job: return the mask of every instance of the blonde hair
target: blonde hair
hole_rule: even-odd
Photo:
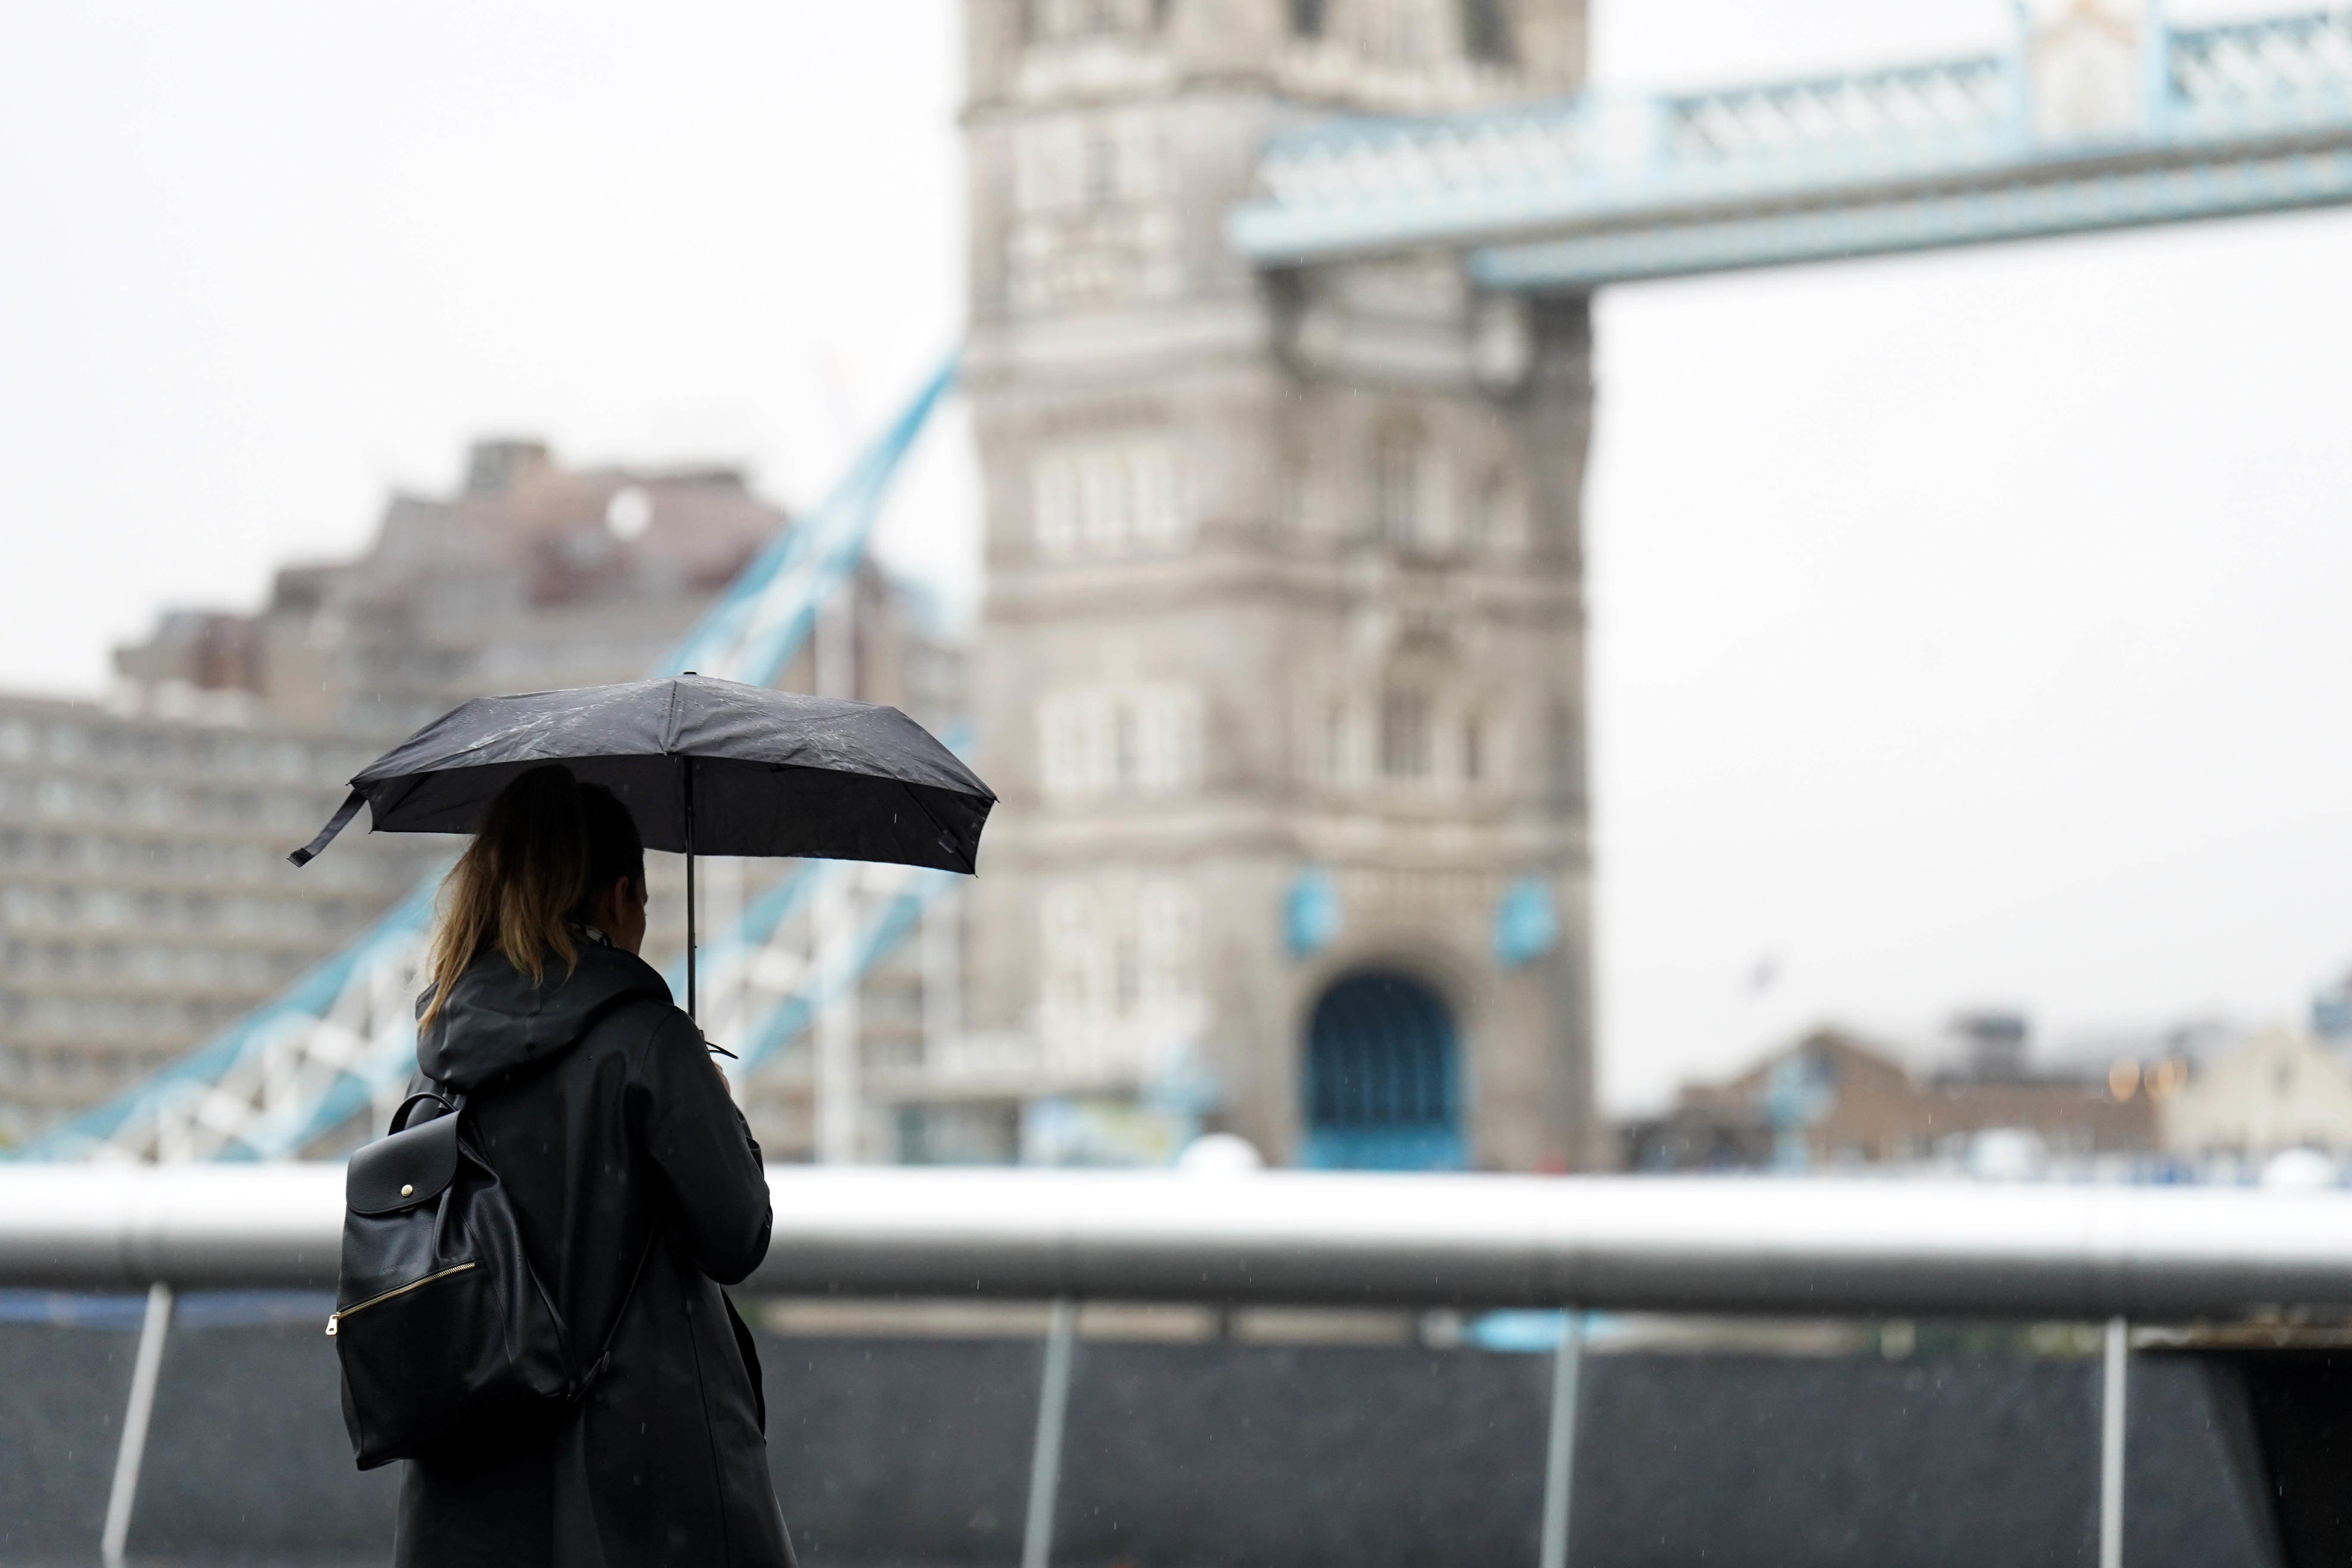
[[[429,1026],[462,973],[487,949],[495,949],[537,986],[543,982],[551,958],[562,961],[567,975],[577,963],[577,948],[568,925],[591,893],[588,835],[582,789],[566,768],[551,764],[531,769],[510,781],[493,800],[478,833],[443,883],[427,962],[432,994],[418,1026]]]

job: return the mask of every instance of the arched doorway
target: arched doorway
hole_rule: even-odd
[[[1423,983],[1403,973],[1382,970],[1353,973],[1336,982],[1317,1004],[1309,1027],[1305,1065],[1305,1134],[1301,1163],[1318,1168],[1409,1170],[1458,1169],[1465,1163],[1454,1027],[1446,1005]]]

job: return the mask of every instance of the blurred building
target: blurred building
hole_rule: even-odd
[[[186,1051],[344,945],[455,847],[447,838],[346,834],[331,853],[299,871],[284,862],[340,803],[347,779],[394,739],[471,696],[635,679],[646,671],[787,519],[730,469],[567,468],[536,441],[479,443],[454,496],[394,495],[367,551],[350,560],[286,567],[257,613],[169,612],[147,639],[117,651],[120,688],[105,704],[0,698],[0,1136],[16,1137],[63,1111],[100,1100]],[[961,649],[917,596],[868,566],[835,611],[827,639],[844,692],[898,703],[932,724],[961,711]],[[650,957],[665,963],[683,945],[674,857],[659,857]],[[709,916],[753,890],[775,866],[715,865]],[[814,689],[814,650],[806,650],[779,684]]]
[[[394,494],[366,552],[350,560],[290,565],[278,572],[268,602],[255,614],[167,612],[146,641],[117,650],[116,664],[132,703],[161,711],[208,704],[275,729],[397,739],[472,696],[624,681],[645,676],[787,521],[783,510],[751,491],[740,471],[721,468],[571,469],[537,441],[501,438],[472,447],[461,489],[449,498]],[[921,593],[866,563],[830,613],[829,637],[811,641],[776,679],[784,689],[815,690],[820,644],[837,649],[841,668],[826,675],[840,694],[894,703],[928,724],[962,712],[963,648]]]
[[[2352,1043],[2352,974],[2347,974],[2317,990],[2310,999],[2308,1013],[2311,1032],[2323,1041],[2334,1046]]]
[[[343,781],[378,749],[361,739],[224,722],[216,710],[170,718],[85,703],[0,695],[0,1141],[15,1142],[62,1112],[105,1099],[179,1056],[340,949],[411,884],[438,847],[415,839],[362,838],[299,875],[283,860],[343,797]]]
[[[1022,1099],[1061,1157],[1150,1146],[1152,1120],[1227,1126],[1284,1163],[1555,1168],[1586,1161],[1591,1115],[1580,493],[1591,398],[1587,302],[1482,297],[1450,258],[1339,266],[1265,280],[1227,248],[1222,228],[1266,135],[1312,115],[1496,106],[1574,89],[1584,68],[1579,0],[1267,0],[1171,7],[1142,0],[969,0],[971,329],[967,367],[986,489],[988,593],[974,687],[986,775],[1003,795],[972,898],[969,1046],[999,1088],[936,1107],[960,1129],[1013,1126]]]
[[[268,602],[257,614],[168,613],[147,641],[118,650],[117,671],[139,689],[242,693],[254,700],[257,721],[286,729],[398,737],[473,695],[634,679],[643,674],[784,521],[782,511],[753,496],[738,473],[722,469],[648,472],[566,468],[536,441],[496,440],[473,447],[461,489],[446,499],[395,493],[367,551],[352,560],[289,565],[278,573]]]
[[[1923,1079],[1904,1066],[1894,1053],[1835,1028],[1822,1028],[1775,1052],[1726,1083],[1685,1085],[1668,1114],[1627,1124],[1621,1131],[1622,1156],[1631,1169],[1655,1171],[1916,1163],[1968,1157],[1971,1141],[1987,1134],[2029,1134],[2036,1150],[2061,1156],[2148,1152],[2157,1146],[2157,1121],[2150,1096],[2140,1091],[2137,1071],[2128,1083],[2064,1075],[2033,1075],[2024,1065],[2021,1031],[1991,1030],[1989,1054],[1971,1068]]]
[[[985,482],[989,593],[971,693],[983,773],[1003,795],[954,942],[911,945],[869,981],[859,1011],[867,1157],[1158,1159],[1185,1130],[1224,1125],[1285,1162],[1559,1168],[1593,1160],[1580,495],[1591,398],[1587,303],[1479,295],[1451,259],[1339,266],[1267,280],[1230,252],[1222,227],[1269,132],[1327,113],[1495,107],[1573,89],[1584,68],[1580,0],[1247,0],[1212,8],[1129,0],[969,0],[971,337],[965,363]],[[455,496],[394,498],[371,550],[354,561],[287,569],[257,615],[171,616],[119,667],[149,711],[194,700],[238,705],[261,733],[395,736],[475,693],[617,679],[640,672],[782,519],[726,472],[572,470],[528,440],[479,446]],[[853,597],[854,677],[826,689],[898,703],[929,724],[961,708],[961,661],[900,594],[869,572]],[[809,1148],[810,1054],[793,1051],[747,1096],[767,1142],[784,1155]],[[957,1026],[917,1035],[908,1018],[940,987],[904,981],[946,952],[961,984]],[[772,868],[713,875],[720,907]],[[815,689],[808,661],[778,684]]]
[[[2195,1072],[2160,1099],[2162,1141],[2166,1151],[2189,1157],[2222,1155],[2258,1160],[2291,1149],[2313,1149],[2338,1156],[2352,1156],[2352,1074],[2340,1056],[2309,1035],[2283,1028],[2263,1032]]]
[[[1960,1060],[1954,1075],[1981,1083],[2022,1081],[2031,1076],[2028,1055],[2031,1032],[2029,1021],[2022,1014],[2005,1010],[1970,1010],[1953,1016],[1947,1031]]]

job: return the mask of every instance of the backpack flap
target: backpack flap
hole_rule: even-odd
[[[417,1126],[404,1127],[405,1105],[393,1133],[354,1152],[348,1165],[338,1305],[328,1324],[342,1373],[345,1418],[360,1468],[436,1452],[460,1436],[540,1429],[572,1408],[572,1384],[562,1324],[531,1268],[509,1195],[477,1147],[459,1143],[460,1115],[455,1110]]]
[[[372,1142],[352,1153],[347,1168],[346,1202],[351,1214],[364,1215],[387,1215],[433,1201],[447,1187],[457,1171],[458,1116],[450,1113]]]

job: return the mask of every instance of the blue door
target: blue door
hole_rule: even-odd
[[[1345,977],[1326,993],[1313,1013],[1306,1058],[1304,1165],[1328,1169],[1417,1170],[1458,1169],[1464,1165],[1454,1023],[1443,1001],[1423,983],[1398,972],[1374,971]]]

